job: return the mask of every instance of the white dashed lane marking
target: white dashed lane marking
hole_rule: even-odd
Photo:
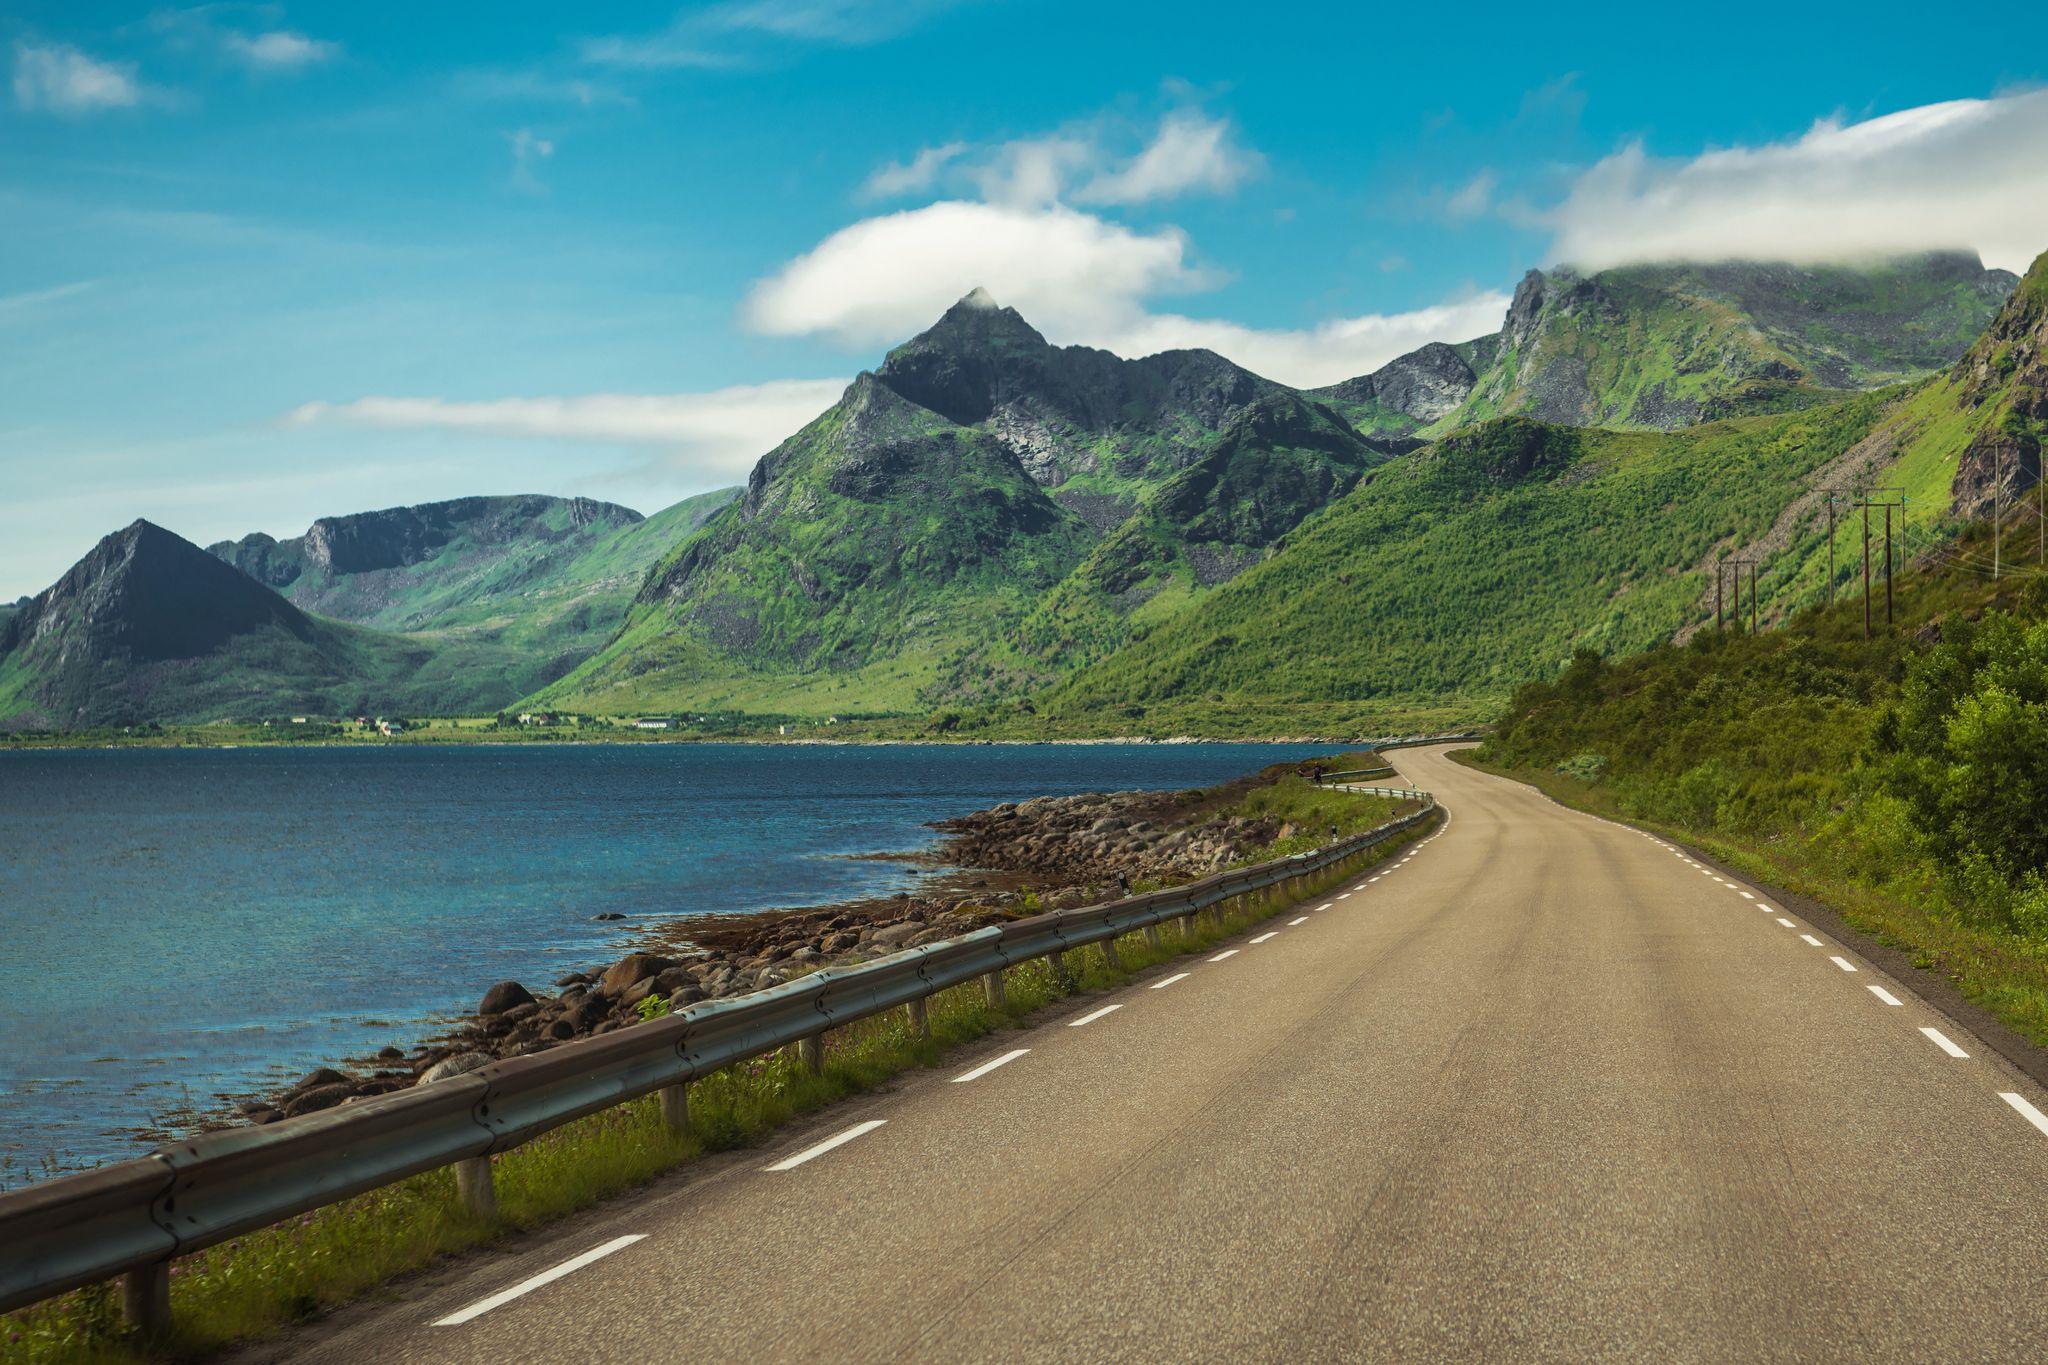
[[[1180,972],[1152,984],[1149,988],[1155,990],[1164,988],[1188,977],[1191,973],[1185,972]]]
[[[1098,1020],[1122,1008],[1122,1004],[1112,1004],[1103,1007],[1069,1023],[1068,1027],[1081,1027]]]
[[[1278,930],[1273,930],[1252,938],[1249,942],[1253,945],[1261,944],[1277,936]]]
[[[818,1143],[788,1158],[770,1165],[764,1169],[771,1172],[781,1172],[793,1169],[884,1125],[886,1120],[871,1120],[856,1125]]]
[[[582,1268],[644,1239],[647,1234],[631,1234],[621,1236],[435,1322],[433,1326],[442,1327],[461,1325],[504,1304],[564,1277]]]
[[[1887,1005],[1897,1007],[1903,1003],[1882,987],[1872,984],[1866,988]]]
[[[1843,971],[1852,973],[1857,971],[1856,967],[1842,956],[1831,956],[1830,960]]]
[[[1212,963],[1216,963],[1221,962],[1237,954],[1239,950],[1235,949],[1229,949],[1221,952],[1206,960]]]
[[[2000,1098],[2043,1134],[2048,1136],[2048,1117],[2023,1097],[2013,1092],[2000,1092]]]
[[[1922,1027],[1919,1031],[1950,1057],[1958,1059],[1968,1059],[1969,1054],[1955,1044],[1938,1030],[1931,1027]]]
[[[952,1078],[953,1083],[971,1082],[1006,1064],[1027,1054],[1030,1049],[1018,1048],[977,1066],[962,1074]]]

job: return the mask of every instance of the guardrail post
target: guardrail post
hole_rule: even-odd
[[[984,975],[982,979],[989,1006],[995,1009],[1003,1009],[1006,1005],[1006,996],[1002,971],[998,970]]]
[[[797,1043],[797,1055],[801,1064],[813,1074],[822,1071],[824,1052],[824,1034],[818,1033],[799,1039]]]
[[[1056,950],[1047,954],[1046,958],[1056,983],[1061,989],[1071,991],[1074,983],[1067,966],[1063,952]]]
[[[169,1259],[131,1269],[123,1276],[123,1318],[130,1328],[146,1338],[158,1337],[170,1325]]]
[[[1149,947],[1156,951],[1161,950],[1163,946],[1159,929],[1156,923],[1146,925],[1144,929],[1145,936]]]
[[[679,1083],[663,1087],[658,1092],[661,1117],[668,1128],[674,1132],[684,1132],[690,1129],[687,1083]]]
[[[491,1220],[498,1216],[491,1158],[487,1155],[454,1162],[458,1196],[467,1211],[480,1219]]]
[[[1122,973],[1125,969],[1113,939],[1104,939],[1101,945],[1108,966],[1114,971]]]
[[[929,1039],[931,1035],[927,999],[919,998],[908,1002],[906,1007],[911,1028],[916,1035],[924,1039]]]

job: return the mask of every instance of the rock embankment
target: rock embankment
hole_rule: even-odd
[[[1279,768],[1214,789],[1088,794],[1009,803],[934,824],[947,837],[930,861],[954,868],[915,893],[812,909],[679,920],[615,962],[563,975],[547,990],[508,980],[488,988],[473,1014],[440,1037],[407,1052],[389,1046],[350,1072],[320,1067],[284,1091],[237,1106],[245,1121],[267,1123],[457,1075],[496,1060],[533,1053],[640,1023],[651,998],[671,1009],[760,990],[832,965],[858,962],[960,934],[1007,918],[1114,898],[1133,883],[1182,881],[1210,874],[1295,832],[1285,824],[1236,814],[1245,790],[1290,769]]]

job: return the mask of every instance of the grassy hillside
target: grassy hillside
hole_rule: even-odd
[[[586,500],[531,496],[479,498],[321,520],[302,537],[280,542],[261,535],[210,547],[212,553],[246,570],[307,611],[386,631],[450,633],[503,646],[529,659],[507,683],[512,696],[559,676],[603,645],[618,629],[650,566],[739,494],[730,488],[692,497],[644,519],[627,509]]]
[[[1647,645],[1698,619],[1711,556],[1724,539],[1761,537],[1808,474],[1860,441],[1885,411],[1884,399],[1867,396],[1801,413],[1729,420],[1673,433],[1580,431],[1511,418],[1488,423],[1383,467],[1353,493],[1294,533],[1282,552],[1034,703],[1038,722],[1061,732],[1218,733],[1371,732],[1400,717],[1477,718],[1493,710],[1522,679],[1556,667],[1578,647],[1621,650]]]

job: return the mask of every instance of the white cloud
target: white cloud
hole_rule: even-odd
[[[345,424],[386,429],[445,430],[508,437],[591,441],[662,449],[671,469],[729,480],[743,477],[757,459],[837,400],[849,380],[783,380],[700,393],[657,395],[604,394],[572,397],[520,397],[482,401],[373,396],[342,403],[310,402],[289,413],[285,421],[294,426]]]
[[[1038,324],[1067,333],[1096,335],[1129,322],[1143,297],[1201,287],[1208,277],[1186,261],[1186,240],[1173,228],[1143,234],[1058,205],[1039,209],[944,200],[922,208],[868,219],[840,230],[754,288],[743,306],[744,321],[755,330],[777,335],[825,334],[851,346],[892,343],[922,329],[957,299],[979,284]]]
[[[1336,319],[1305,330],[1263,329],[1148,310],[1149,299],[1206,287],[1214,277],[1188,261],[1187,242],[1174,228],[1143,234],[1070,208],[943,202],[918,209],[869,219],[839,231],[756,287],[743,308],[748,326],[775,335],[823,334],[853,348],[889,344],[921,331],[968,290],[981,285],[1057,342],[1097,345],[1130,357],[1180,347],[1207,347],[1274,379],[1305,387],[1361,375],[1429,340],[1459,341],[1497,329],[1509,299],[1504,293],[1483,294],[1415,312]]]
[[[1297,387],[1313,388],[1369,373],[1430,341],[1462,341],[1498,330],[1511,297],[1505,293],[1488,292],[1413,311],[1334,319],[1306,329],[1257,329],[1226,321],[1197,319],[1170,314],[1146,315],[1119,332],[1099,337],[1094,343],[1126,356],[1135,357],[1175,348],[1207,348],[1255,372]]]
[[[1552,258],[1596,268],[1634,261],[1739,257],[1806,261],[1866,258],[1953,247],[1975,248],[1989,264],[2019,271],[2048,246],[2048,90],[1995,98],[1955,100],[1853,123],[1823,119],[1796,140],[1715,150],[1683,162],[1653,158],[1636,144],[1590,167],[1547,219],[1557,232]]]
[[[935,185],[941,172],[968,149],[968,144],[958,141],[922,149],[907,162],[893,163],[879,168],[870,175],[861,188],[860,197],[864,199],[881,199],[928,191]]]
[[[1098,175],[1074,193],[1075,202],[1101,204],[1137,204],[1175,197],[1195,190],[1227,195],[1263,165],[1257,154],[1236,145],[1229,122],[1186,109],[1166,116],[1152,141],[1127,165]]]
[[[232,56],[253,68],[269,71],[292,71],[333,59],[341,53],[339,44],[284,30],[277,30],[254,34],[226,30],[222,35],[223,48]]]
[[[100,281],[94,280],[83,280],[10,295],[0,295],[0,318],[16,313],[29,311],[47,303],[58,301],[95,288]]]
[[[523,193],[546,194],[548,187],[538,176],[538,164],[554,156],[555,146],[553,140],[539,135],[529,128],[521,128],[506,136],[511,148],[513,159],[512,186]]]
[[[1059,201],[1069,180],[1099,160],[1100,148],[1092,141],[1077,137],[1054,135],[1040,138],[1022,139],[1000,144],[982,158],[968,175],[982,198],[991,202],[1025,208],[1042,207]]]
[[[71,114],[135,106],[143,100],[143,89],[136,79],[134,64],[100,60],[64,43],[34,44],[24,41],[16,43],[13,91],[21,108]]]
[[[1454,221],[1469,220],[1483,215],[1491,208],[1498,181],[1493,172],[1486,170],[1477,174],[1461,188],[1449,196],[1445,204],[1446,215]]]
[[[607,65],[653,69],[713,69],[758,64],[793,44],[864,46],[891,39],[956,4],[960,0],[728,0],[722,3],[682,11],[659,33],[634,36],[614,35],[587,40],[581,49],[584,60]]]

